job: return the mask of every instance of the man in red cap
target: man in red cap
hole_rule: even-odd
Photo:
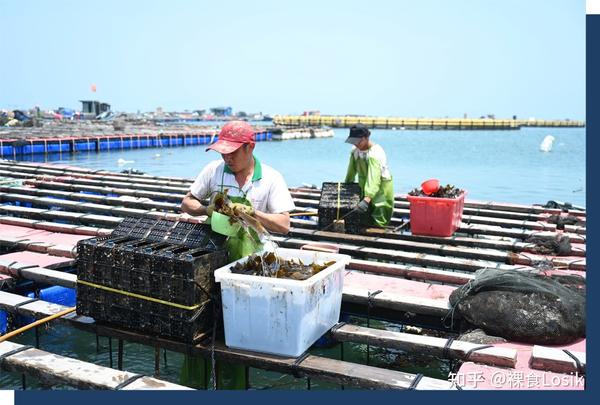
[[[232,121],[223,126],[218,137],[218,141],[206,149],[215,151],[221,154],[222,160],[216,160],[205,166],[192,185],[183,200],[181,206],[182,211],[195,216],[205,215],[212,216],[213,205],[204,206],[201,201],[227,189],[227,195],[233,204],[234,211],[241,211],[254,217],[270,232],[288,233],[290,225],[289,211],[295,208],[293,201],[286,184],[280,173],[259,161],[253,153],[255,146],[255,134],[251,125],[242,121]],[[243,228],[236,234],[226,240],[231,262],[262,249],[262,243],[257,240],[257,235]],[[219,373],[219,388],[230,389],[244,389],[246,380],[246,367],[229,364],[220,362],[217,368]],[[186,356],[183,365],[181,379],[181,384],[200,388],[204,379],[202,375],[205,369],[204,359]]]
[[[234,203],[234,208],[253,216],[270,232],[288,233],[290,225],[289,212],[295,208],[293,201],[286,184],[281,174],[272,168],[260,162],[253,154],[255,147],[255,134],[251,125],[243,121],[232,121],[223,126],[218,137],[218,141],[206,149],[215,151],[221,154],[222,160],[213,161],[206,166],[197,177],[181,204],[182,211],[195,216],[212,214],[211,207],[204,206],[200,201],[206,198],[211,198],[216,193],[228,189],[228,195]]]

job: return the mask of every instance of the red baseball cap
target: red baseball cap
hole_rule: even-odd
[[[213,150],[219,153],[224,154],[232,153],[244,144],[255,144],[255,135],[253,127],[245,121],[231,121],[223,126],[218,136],[218,140],[216,142],[206,149],[206,151]]]

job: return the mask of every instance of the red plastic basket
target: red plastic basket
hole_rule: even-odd
[[[406,196],[410,203],[410,224],[412,234],[416,235],[439,236],[445,237],[450,236],[458,229],[461,223],[464,205],[465,191],[458,198],[441,198],[418,196]]]

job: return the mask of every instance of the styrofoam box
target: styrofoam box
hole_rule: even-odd
[[[221,284],[222,301],[225,335],[225,342],[228,347],[297,358],[303,353],[319,338],[338,322],[340,313],[343,284],[343,271],[350,260],[350,256],[330,253],[291,249],[278,248],[275,254],[284,259],[300,259],[304,264],[336,262],[332,265],[306,280],[302,281],[231,273],[230,268],[237,263],[244,262],[249,258],[243,258],[215,271],[215,280]]]

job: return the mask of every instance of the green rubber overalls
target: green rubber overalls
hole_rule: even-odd
[[[387,178],[382,177],[381,162],[375,157],[370,155],[366,158],[355,158],[354,153],[351,153],[346,176],[345,182],[354,182],[358,173],[358,182],[362,192],[361,199],[365,197],[370,197],[371,201],[368,212],[372,224],[381,227],[386,226],[390,221],[393,213],[394,201],[393,183],[391,175]]]
[[[249,228],[246,230],[242,228],[236,234],[228,237],[226,241],[226,245],[229,255],[229,262],[234,261],[262,250],[263,246],[258,236],[254,230]],[[211,362],[201,357],[185,355],[180,378],[180,384],[196,388],[204,388],[208,376],[211,372]],[[218,389],[237,390],[242,390],[246,388],[247,374],[247,370],[245,366],[221,361],[216,362]],[[246,198],[246,194],[239,187],[232,185],[224,185],[224,170],[220,186],[220,192],[223,193],[225,188],[234,188],[239,190],[244,196],[228,196],[231,202],[236,203],[241,203],[252,207],[252,203]]]

